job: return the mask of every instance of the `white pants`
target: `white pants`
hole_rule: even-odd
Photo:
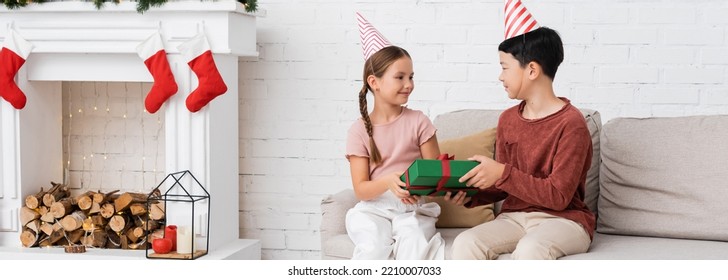
[[[406,260],[444,259],[444,240],[436,230],[435,224],[440,213],[440,206],[433,202],[411,207],[396,207],[399,209],[383,209],[375,204],[361,202],[347,212],[346,221],[347,233],[355,245],[353,259],[379,260],[396,259]]]

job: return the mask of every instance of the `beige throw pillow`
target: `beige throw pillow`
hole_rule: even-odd
[[[426,200],[437,202],[441,207],[441,213],[435,226],[443,228],[472,227],[494,219],[493,205],[492,204],[469,208],[453,205],[449,202],[445,201],[442,197],[427,197]],[[490,128],[477,133],[459,138],[444,140],[439,142],[440,152],[454,155],[456,160],[465,160],[474,155],[483,155],[493,158],[494,154],[496,134],[496,128]]]

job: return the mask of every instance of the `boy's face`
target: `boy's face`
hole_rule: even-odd
[[[381,101],[383,101],[392,105],[401,105],[406,104],[410,95],[414,88],[414,76],[412,60],[405,56],[396,61],[387,68],[382,77],[376,79],[374,89],[378,88],[379,92],[375,90],[375,97],[379,97]]]
[[[521,94],[523,85],[523,81],[527,76],[525,72],[527,69],[521,66],[518,60],[511,54],[499,51],[500,63],[502,71],[498,78],[502,83],[510,99],[522,99],[525,97]]]

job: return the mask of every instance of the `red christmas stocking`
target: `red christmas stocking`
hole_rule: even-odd
[[[153,86],[145,98],[145,107],[148,112],[153,114],[160,109],[164,102],[177,92],[178,88],[170,68],[167,58],[167,54],[164,48],[161,34],[157,32],[140,44],[136,49],[139,56],[143,59],[145,64],[152,75],[154,80]]]
[[[12,29],[9,29],[0,52],[0,96],[12,105],[15,109],[21,109],[25,107],[27,100],[26,96],[15,83],[14,79],[19,70],[25,62],[34,46],[32,44],[21,37]]]
[[[196,112],[205,106],[213,99],[227,91],[227,87],[224,82],[215,64],[210,47],[204,34],[201,33],[188,41],[181,44],[178,48],[182,55],[188,62],[188,64],[196,75],[198,79],[198,87],[186,98],[186,105],[189,111]]]

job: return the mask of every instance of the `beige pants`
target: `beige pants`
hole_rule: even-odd
[[[516,212],[512,213],[502,213],[494,220],[477,226],[463,232],[456,237],[452,246],[452,259],[497,259],[499,255],[511,253],[512,259],[556,259],[562,256],[587,252],[591,242],[590,237],[581,225],[573,221],[541,212]]]

